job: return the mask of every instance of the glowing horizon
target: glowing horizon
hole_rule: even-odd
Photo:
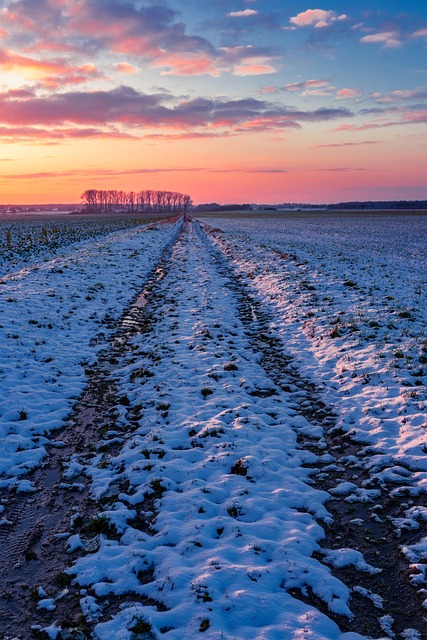
[[[338,0],[314,9],[293,0],[284,8],[280,0],[242,0],[232,6],[224,0],[198,3],[197,9],[190,0],[147,1],[49,0],[5,0],[0,11],[0,204],[78,203],[82,192],[89,188],[134,190],[159,189],[190,193],[195,202],[305,202],[322,203],[355,200],[426,199],[427,99],[426,70],[420,61],[425,58],[427,43],[427,5],[417,0],[409,8],[401,2],[380,0],[374,12],[366,0],[344,12]]]

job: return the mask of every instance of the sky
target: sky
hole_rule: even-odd
[[[0,203],[77,202],[85,189],[161,189],[189,193],[195,203],[211,202],[228,203],[328,202],[427,198],[427,2],[423,0],[332,1],[313,3],[297,0],[0,0]]]

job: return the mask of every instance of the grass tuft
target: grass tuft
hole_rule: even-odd
[[[204,618],[201,622],[199,629],[199,632],[203,632],[207,631],[210,626],[210,621],[208,618]]]

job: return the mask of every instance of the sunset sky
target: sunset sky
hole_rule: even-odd
[[[0,203],[79,202],[81,193],[87,188],[137,190],[150,188],[188,192],[195,202],[335,202],[345,200],[427,199],[427,2],[423,0],[332,1],[312,4],[289,0],[0,0]]]

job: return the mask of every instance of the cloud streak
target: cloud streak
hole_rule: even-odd
[[[244,17],[253,16],[258,14],[258,11],[251,9],[245,9],[245,10],[230,12],[226,16],[233,17]]]
[[[101,74],[93,64],[89,63],[81,65],[72,65],[69,61],[64,59],[50,60],[40,60],[34,57],[24,56],[5,49],[0,49],[0,69],[4,72],[20,73],[25,78],[39,81],[45,87],[55,89],[61,86],[81,84],[85,82],[104,78],[103,74]]]
[[[375,145],[381,142],[378,140],[365,140],[367,141],[353,142],[331,143],[320,144],[318,145],[313,145],[313,148],[335,148],[360,146],[371,145]]]
[[[152,133],[160,129],[163,134],[171,131],[197,132],[201,130],[206,132],[221,131],[225,134],[232,132],[256,132],[301,127],[301,123],[326,121],[351,118],[353,114],[347,109],[320,108],[312,111],[292,109],[265,101],[252,98],[234,100],[203,98],[177,100],[165,93],[147,94],[125,86],[108,91],[77,91],[40,97],[31,92],[18,93],[10,92],[0,94],[0,123],[5,127],[34,127],[51,128],[53,136],[60,135],[63,130],[70,132],[74,126],[75,136],[84,135],[84,130],[89,135],[100,135],[116,137],[122,135],[143,136],[145,132]]]
[[[99,179],[106,179],[130,175],[145,175],[158,174],[181,173],[202,173],[206,172],[220,174],[289,174],[288,170],[282,168],[256,167],[227,167],[223,168],[207,167],[181,166],[183,167],[164,167],[144,168],[120,170],[97,168],[74,169],[64,170],[6,174],[1,177],[6,180],[15,180],[19,181],[28,180],[49,180],[55,178],[68,178],[81,180],[82,177],[89,177],[93,176]]]
[[[399,38],[399,34],[395,31],[387,31],[363,36],[360,40],[361,43],[370,44],[379,44],[383,46],[383,48],[397,48],[403,46],[403,42]]]
[[[401,114],[400,120],[393,120],[376,122],[357,124],[343,124],[333,130],[336,132],[349,131],[366,131],[374,129],[390,128],[391,127],[411,125],[426,124],[427,122],[427,109],[414,109]]]

